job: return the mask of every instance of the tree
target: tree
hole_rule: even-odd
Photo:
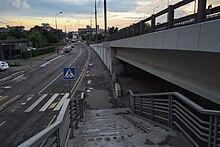
[[[42,47],[43,47],[47,44],[47,40],[45,36],[43,36],[40,32],[36,30],[32,30],[28,35],[27,37],[29,41],[31,41],[33,45],[33,47],[37,48]]]
[[[110,28],[109,29],[108,33],[109,31],[109,35],[110,35],[114,34],[118,32],[118,27],[114,27],[114,26]]]

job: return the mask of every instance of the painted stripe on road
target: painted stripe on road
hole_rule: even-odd
[[[62,106],[65,100],[68,98],[69,94],[70,93],[66,93],[62,98],[60,102],[58,104],[54,109],[53,111],[60,110],[60,109]]]
[[[3,121],[0,125],[0,128],[5,122],[7,121]]]
[[[0,102],[1,101],[9,96],[1,96],[0,98]]]
[[[14,97],[13,98],[6,102],[2,105],[0,106],[0,110],[4,109],[4,107],[12,102],[13,102],[22,96],[23,95],[18,95]]]
[[[33,110],[44,98],[47,98],[45,97],[49,94],[45,94],[43,95],[34,103],[26,110],[23,112],[29,112]]]
[[[59,94],[54,94],[47,102],[39,111],[45,111],[49,106],[49,104],[50,106],[52,102],[56,99]]]

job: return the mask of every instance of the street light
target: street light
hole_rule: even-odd
[[[70,22],[68,20],[65,24],[65,42],[66,40],[66,23]]]
[[[57,31],[57,15],[62,14],[62,12],[60,12],[55,15],[55,20],[56,32],[56,36],[58,36]],[[58,55],[58,48],[56,44],[56,49]],[[58,39],[58,38],[57,37],[57,39]],[[58,43],[58,40],[57,41]]]
[[[57,15],[62,14],[62,12],[60,12],[56,14],[55,17],[55,21],[56,31],[57,29]]]

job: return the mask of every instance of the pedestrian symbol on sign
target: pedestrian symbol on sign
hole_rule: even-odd
[[[76,76],[76,72],[75,68],[64,68],[63,70],[64,80],[74,80]]]

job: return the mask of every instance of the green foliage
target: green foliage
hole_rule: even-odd
[[[50,53],[55,51],[55,46],[50,46],[48,47],[40,48],[36,50],[32,50],[32,57],[45,54]],[[24,58],[30,58],[30,52],[29,51],[27,52],[22,52],[22,58],[26,59]]]
[[[109,29],[109,35],[111,35],[117,33],[119,29],[117,28],[119,27],[114,27],[114,26],[110,28]]]
[[[28,40],[32,42],[33,46],[33,47],[38,48],[39,47],[43,47],[47,44],[47,40],[45,36],[43,36],[43,35],[40,31],[36,30],[31,30],[27,37]]]

